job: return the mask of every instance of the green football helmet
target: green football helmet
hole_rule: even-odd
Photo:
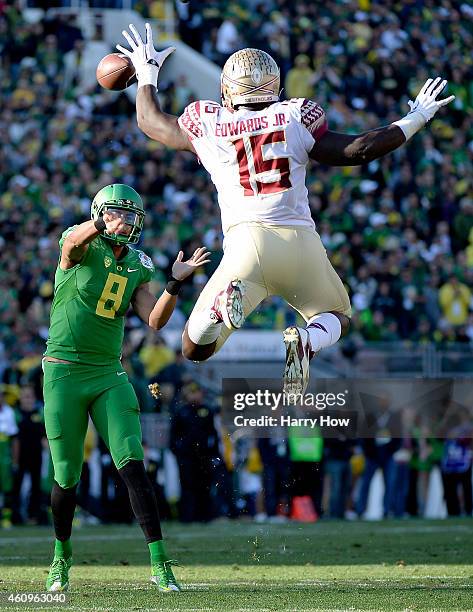
[[[105,230],[102,235],[105,238],[116,244],[136,244],[139,240],[143,228],[145,213],[143,203],[139,194],[130,186],[123,184],[112,184],[102,188],[96,195],[91,206],[91,218],[95,221],[100,217],[108,210],[121,210],[125,215],[125,224],[131,228],[128,234],[110,234]]]

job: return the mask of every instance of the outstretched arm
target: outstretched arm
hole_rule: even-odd
[[[186,133],[180,128],[177,117],[163,112],[160,107],[157,94],[157,83],[159,71],[165,60],[176,48],[170,47],[160,52],[156,51],[153,44],[151,26],[146,22],[146,39],[144,43],[134,24],[129,25],[131,36],[125,29],[122,33],[130,46],[131,50],[117,44],[117,49],[130,58],[134,66],[138,82],[138,89],[136,101],[137,121],[139,128],[148,136],[173,149],[195,151]]]
[[[144,85],[138,89],[136,101],[137,121],[138,126],[146,135],[152,139],[160,142],[170,148],[178,150],[188,150],[193,152],[194,149],[187,135],[180,127],[176,116],[163,112],[160,107],[157,94],[157,89],[152,85]]]
[[[180,283],[194,272],[199,267],[209,262],[209,253],[205,247],[201,247],[197,249],[189,260],[183,261],[183,252],[180,251],[177,258],[172,267],[172,278],[161,295],[158,300],[149,290],[149,284],[144,284],[139,286],[134,293],[132,300],[132,305],[133,309],[140,318],[153,329],[158,330],[162,328],[168,321],[171,316],[176,304]]]
[[[414,102],[408,101],[411,111],[403,118],[390,125],[358,135],[348,135],[327,131],[314,146],[309,155],[313,159],[323,164],[338,166],[362,165],[369,162],[395,150],[407,141],[433,117],[439,108],[454,100],[454,95],[442,100],[435,100],[447,84],[446,80],[441,80],[439,76],[436,80],[428,79]]]
[[[347,166],[362,165],[393,151],[406,142],[406,137],[400,128],[394,124],[385,127],[370,131],[360,135],[351,135],[328,131],[316,144],[310,153],[310,157],[322,164],[334,166]]]

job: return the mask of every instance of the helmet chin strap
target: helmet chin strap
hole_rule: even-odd
[[[109,241],[112,245],[117,246],[126,246],[127,243],[118,241],[116,238],[110,235],[104,233],[103,236],[105,239]]]

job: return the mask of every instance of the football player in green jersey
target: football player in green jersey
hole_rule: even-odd
[[[151,580],[163,592],[179,591],[170,560],[164,548],[156,498],[144,468],[138,400],[120,361],[124,330],[124,317],[130,305],[145,323],[157,331],[166,324],[174,310],[181,281],[207,262],[209,254],[203,247],[196,250],[189,260],[183,262],[183,251],[179,253],[172,267],[172,276],[159,299],[152,295],[148,285],[154,274],[152,259],[132,246],[140,239],[145,214],[141,198],[133,188],[122,184],[114,184],[105,187],[97,193],[92,203],[90,220],[65,230],[59,242],[60,257],[55,276],[55,289],[47,348],[43,361],[45,422],[54,468],[54,480],[51,503],[56,540],[53,560],[45,586],[50,591],[67,590],[69,583],[69,572],[72,562],[71,532],[76,500],[76,489],[81,475],[85,438],[89,415],[109,449],[114,462],[128,489],[132,507],[149,547],[151,559]]]

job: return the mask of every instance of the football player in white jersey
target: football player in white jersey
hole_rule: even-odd
[[[146,24],[145,43],[134,26],[123,33],[131,49],[116,45],[120,51],[130,57],[136,70],[138,89],[136,104],[138,125],[145,134],[171,148],[194,152],[208,171],[217,190],[224,235],[224,256],[219,266],[203,290],[191,314],[183,334],[183,354],[193,361],[206,360],[220,348],[232,331],[241,327],[245,319],[265,297],[280,295],[306,320],[306,327],[288,327],[283,334],[286,350],[284,381],[285,392],[296,396],[305,390],[308,380],[310,359],[323,348],[333,345],[348,330],[351,311],[349,299],[343,284],[329,261],[311,217],[305,183],[306,167],[310,159],[328,165],[340,166],[365,164],[400,147],[428,122],[441,107],[453,100],[454,96],[437,100],[447,83],[439,77],[426,82],[406,116],[390,125],[358,135],[341,134],[329,131],[325,111],[314,101],[304,99],[280,100],[280,74],[278,66],[271,56],[257,49],[243,49],[233,54],[224,65],[221,77],[222,105],[208,99],[190,103],[179,118],[162,112],[156,95],[159,69],[174,47],[159,52],[154,49],[150,25]]]

